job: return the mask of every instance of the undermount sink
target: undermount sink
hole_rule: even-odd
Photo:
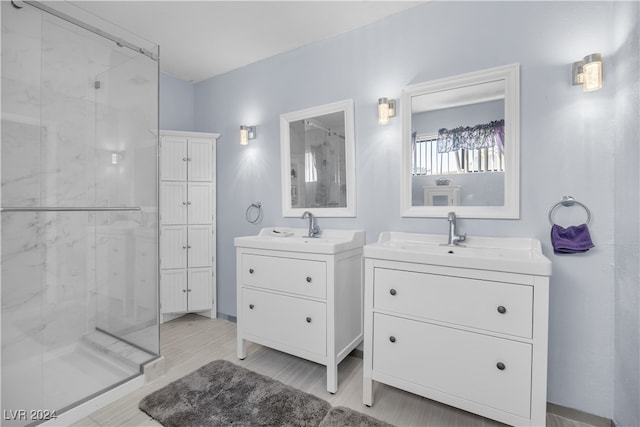
[[[235,237],[235,246],[249,248],[287,251],[311,253],[334,254],[361,247],[364,245],[365,237],[365,232],[361,230],[345,230],[323,229],[320,236],[311,238],[307,236],[308,228],[267,227],[262,229],[258,235],[241,237]]]
[[[378,242],[365,246],[363,255],[368,258],[374,258],[395,261],[410,262],[467,268],[549,276],[551,275],[551,261],[542,254],[540,240],[528,238],[468,237],[462,246],[446,246],[448,237],[444,235],[392,232],[381,232]]]

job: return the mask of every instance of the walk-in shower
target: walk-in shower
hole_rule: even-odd
[[[1,7],[1,195],[1,333],[2,425],[35,425],[51,415],[58,414],[141,374],[141,365],[159,356],[157,183],[158,73],[157,47],[138,38],[109,32],[97,21],[82,20],[82,10],[73,11],[67,2],[2,2]]]

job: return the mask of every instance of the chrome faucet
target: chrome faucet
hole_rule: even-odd
[[[319,235],[321,230],[320,229],[316,222],[316,220],[314,216],[311,212],[307,211],[305,211],[302,215],[301,219],[309,219],[309,226],[308,237],[312,238],[320,236]]]
[[[448,212],[449,232],[448,241],[447,246],[458,246],[462,242],[466,240],[466,233],[463,235],[456,235],[456,217],[455,212]]]

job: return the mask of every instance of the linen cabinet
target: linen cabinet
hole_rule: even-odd
[[[212,318],[216,317],[216,292],[215,241],[216,231],[215,212],[216,204],[215,165],[216,141],[219,134],[170,131],[160,131],[160,288],[161,322],[167,321],[187,313],[196,313]]]

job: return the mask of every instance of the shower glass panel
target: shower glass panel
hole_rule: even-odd
[[[1,162],[1,333],[2,425],[26,425],[43,420],[30,418],[30,410],[62,412],[141,374],[141,366],[159,356],[157,180],[158,62],[152,59],[30,5],[17,10],[8,2],[0,2],[2,23],[2,115],[0,148]],[[142,47],[152,52],[156,48],[149,44]]]

